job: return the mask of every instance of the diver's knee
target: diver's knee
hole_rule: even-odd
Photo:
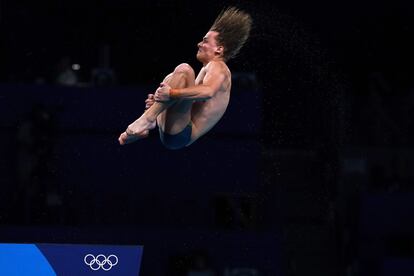
[[[192,67],[187,63],[182,63],[180,64],[175,68],[174,73],[176,73],[189,74],[194,75],[195,73]]]

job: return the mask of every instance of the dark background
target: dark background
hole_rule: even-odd
[[[413,222],[413,125],[414,97],[412,37],[414,32],[413,5],[406,1],[288,1],[277,3],[266,1],[207,1],[3,1],[0,5],[0,21],[2,33],[0,72],[0,201],[0,242],[40,242],[141,244],[145,246],[142,275],[187,275],[191,271],[213,270],[220,275],[411,275],[414,271]],[[116,140],[120,132],[142,112],[147,93],[155,90],[159,82],[181,62],[187,62],[198,71],[201,65],[195,59],[196,45],[208,30],[220,10],[233,4],[251,13],[254,23],[251,37],[237,58],[228,62],[233,74],[232,101],[226,114],[215,128],[191,147],[178,151],[164,150],[154,130],[149,138],[126,147],[119,147]],[[57,81],[64,69],[76,77],[74,82],[67,84]],[[196,257],[206,260],[204,267],[195,262]],[[80,70],[71,71],[71,64],[80,64]],[[106,63],[102,50],[108,49]],[[64,59],[70,67],[62,66]]]

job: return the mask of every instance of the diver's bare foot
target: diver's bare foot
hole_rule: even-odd
[[[148,120],[147,116],[145,114],[128,126],[127,130],[126,131],[128,135],[134,135],[141,136],[143,132],[151,130],[155,128],[156,126],[156,120],[152,121]]]
[[[136,121],[129,125],[126,131],[120,135],[119,140],[120,145],[123,145],[135,142],[135,141],[148,137],[149,133],[150,130],[155,128],[156,126],[156,121],[149,121],[145,115],[144,115],[137,119]]]
[[[127,132],[123,132],[118,139],[118,140],[121,146],[122,145],[129,144],[141,139],[148,137],[149,133],[149,130],[147,130],[138,135],[127,134]]]

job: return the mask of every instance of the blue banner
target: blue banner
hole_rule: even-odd
[[[142,246],[124,246],[100,245],[39,244],[0,244],[0,275],[15,276],[79,276],[98,275],[113,276],[117,275],[128,276],[138,276],[139,274],[143,248]]]

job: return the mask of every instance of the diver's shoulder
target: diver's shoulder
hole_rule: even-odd
[[[227,65],[224,61],[216,60],[212,61],[211,61],[206,65],[206,69],[220,70],[223,71],[230,71]]]

